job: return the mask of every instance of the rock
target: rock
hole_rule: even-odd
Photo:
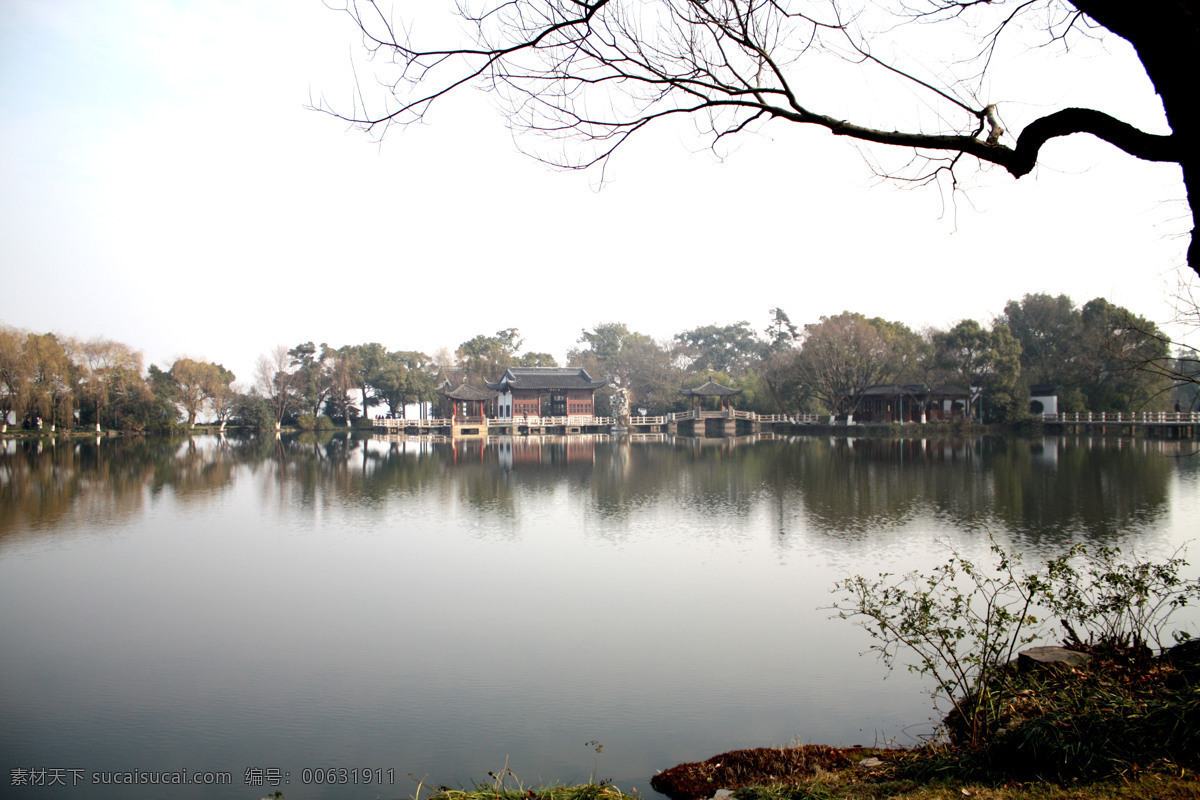
[[[828,746],[806,745],[798,747],[778,748],[760,748],[727,752],[704,761],[681,764],[658,773],[649,780],[651,787],[671,800],[708,800],[718,789],[735,790],[745,786],[770,783],[794,783],[813,774],[818,770],[831,771],[848,767],[853,762],[845,752]]]
[[[1168,678],[1168,686],[1173,689],[1178,690],[1187,686],[1200,683],[1200,639],[1192,639],[1166,649],[1160,659],[1174,668],[1174,672]]]
[[[1017,663],[1019,671],[1028,671],[1032,669],[1046,667],[1072,667],[1084,665],[1092,659],[1091,655],[1058,646],[1037,646],[1022,651],[1018,654]]]
[[[859,761],[857,766],[865,768],[876,767],[880,766],[884,763],[880,759],[873,757],[869,757]]]
[[[1191,639],[1166,649],[1162,656],[1163,660],[1178,667],[1200,667],[1200,639]]]

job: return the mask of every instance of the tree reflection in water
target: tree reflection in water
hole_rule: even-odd
[[[766,499],[774,508],[781,543],[798,529],[829,537],[856,537],[897,527],[924,515],[966,532],[1002,528],[1038,547],[1091,539],[1108,542],[1133,526],[1147,526],[1166,508],[1169,480],[1175,469],[1196,470],[1175,442],[1076,438],[1016,439],[741,439],[650,441],[595,437],[509,437],[487,440],[384,440],[334,432],[294,436],[29,440],[8,442],[0,455],[0,537],[110,526],[145,509],[149,499],[168,491],[177,503],[207,503],[245,475],[268,475],[262,498],[306,508],[329,503],[380,511],[414,493],[434,492],[448,504],[461,503],[483,515],[519,514],[520,498],[564,490],[584,502],[596,518],[622,520],[649,506],[668,502],[697,515],[745,516]]]

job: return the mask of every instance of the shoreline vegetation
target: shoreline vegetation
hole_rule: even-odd
[[[1122,648],[1071,642],[1089,660],[1054,663],[1019,670],[1015,661],[1002,679],[1001,720],[985,744],[969,746],[951,740],[912,748],[846,747],[803,745],[730,751],[702,761],[680,764],[653,776],[650,786],[670,800],[947,800],[1178,800],[1200,798],[1200,641],[1188,641],[1153,657],[1141,644]],[[442,786],[422,797],[420,787],[413,800],[645,800],[635,790],[627,794],[606,781],[535,788],[505,786],[507,768],[489,784],[461,790]]]
[[[744,320],[731,325],[705,325],[659,342],[616,321],[584,330],[566,358],[566,370],[583,370],[596,385],[589,414],[618,418],[628,411],[652,418],[685,410],[706,398],[736,396],[739,410],[775,416],[830,416],[859,423],[892,420],[1018,425],[1040,419],[1040,414],[1124,414],[1193,411],[1200,407],[1200,376],[1194,351],[1167,339],[1152,322],[1097,297],[1079,309],[1069,297],[1035,294],[1010,302],[990,326],[966,319],[947,330],[923,329],[847,311],[799,327],[779,308],[770,309],[770,325],[759,332]],[[123,343],[101,338],[85,340],[0,326],[0,420],[21,427],[74,427],[183,433],[203,419],[270,432],[288,425],[315,430],[370,425],[371,417],[395,417],[415,405],[447,418],[454,403],[491,407],[481,415],[498,416],[499,400],[485,387],[512,368],[563,369],[553,354],[521,350],[524,341],[517,327],[477,336],[434,354],[389,348],[380,343],[278,345],[258,358],[249,384],[219,363],[179,356],[171,365],[144,365],[142,353]],[[551,408],[565,407],[566,395],[558,395]],[[478,396],[464,400],[454,387]],[[547,387],[538,397],[554,397]]]
[[[994,566],[979,565],[957,553],[930,572],[847,579],[835,587],[844,596],[830,608],[867,629],[876,641],[872,648],[890,669],[901,651],[917,658],[909,668],[933,678],[932,698],[948,703],[938,738],[915,748],[899,749],[805,745],[732,751],[662,771],[649,780],[652,788],[671,800],[937,800],[965,797],[998,800],[1171,800],[1200,797],[1200,641],[1169,624],[1174,611],[1200,601],[1200,579],[1187,577],[1182,551],[1162,561],[1147,561],[1116,548],[1079,546],[1027,572],[1021,565],[1021,555],[993,543]],[[491,785],[460,792],[440,787],[433,800],[624,800],[631,797],[604,783],[536,790],[506,790],[507,764]],[[1051,635],[1050,619],[1064,632],[1061,646],[1028,646]]]
[[[971,422],[954,421],[919,423],[856,423],[852,425],[819,423],[796,424],[786,431],[787,435],[829,435],[860,438],[919,438],[989,435],[1022,437],[1042,435],[1044,425],[1035,421],[1018,424],[983,424]],[[0,431],[0,439],[23,439],[147,437],[163,436],[181,438],[198,435],[229,435],[233,436],[312,433],[333,435],[348,432],[356,434],[371,433],[371,427],[362,425],[320,427],[314,430],[294,425],[283,425],[277,430],[263,430],[249,425],[226,425],[223,430],[218,424],[198,424],[191,428],[178,427],[162,431],[145,430],[137,431],[77,426],[70,429],[26,429],[11,425],[4,431]],[[1114,429],[1102,435],[1115,438],[1132,436]]]
[[[753,782],[733,790],[717,789],[705,797],[734,800],[961,800],[969,797],[978,800],[1192,800],[1200,796],[1200,776],[1193,770],[1180,768],[1143,770],[1105,779],[1065,783],[1037,781],[987,781],[946,774],[930,775],[908,774],[921,757],[913,751],[866,748],[817,748],[830,752],[828,768],[815,763],[809,771],[782,782],[775,774],[760,773]],[[416,793],[412,800],[646,800],[635,790],[628,794],[613,785],[602,782],[533,788],[484,785],[468,789],[440,787],[431,794]],[[794,747],[725,753],[710,760],[728,761],[750,752],[761,762],[763,754],[777,754],[779,761],[794,758]]]

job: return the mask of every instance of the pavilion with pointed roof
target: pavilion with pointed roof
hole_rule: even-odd
[[[721,411],[731,407],[729,398],[741,394],[742,390],[730,388],[717,383],[710,379],[701,385],[696,387],[681,390],[681,394],[691,397],[693,411],[701,404],[704,398],[713,397],[718,398],[718,406]]]
[[[437,392],[448,399],[451,405],[451,417],[485,417],[487,405],[495,399],[497,394],[495,391],[487,390],[472,386],[464,382],[457,387],[452,389],[447,380]],[[470,413],[473,409],[476,413]]]

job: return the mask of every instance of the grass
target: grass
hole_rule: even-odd
[[[443,787],[431,796],[423,797],[417,796],[414,800],[645,800],[634,795],[626,795],[611,785],[591,783],[574,785],[558,785],[533,789],[480,786],[469,789],[451,789]]]

